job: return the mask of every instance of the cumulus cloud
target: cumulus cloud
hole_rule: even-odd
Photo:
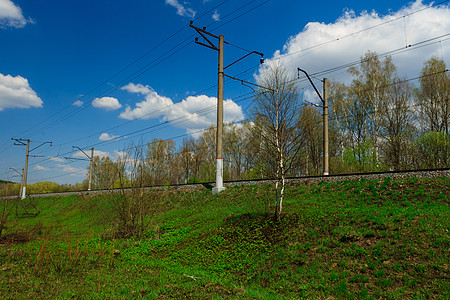
[[[60,164],[56,164],[55,166],[61,169],[62,172],[67,173],[72,173],[69,175],[78,177],[82,176],[85,176],[86,169],[82,168],[76,168],[68,165]]]
[[[111,135],[107,133],[102,133],[99,138],[100,141],[109,141],[115,139],[119,137],[119,135]]]
[[[107,111],[117,110],[118,109],[122,107],[123,106],[119,103],[118,99],[111,97],[104,97],[100,98],[97,98],[93,100],[92,105],[97,108],[103,109]]]
[[[0,28],[11,27],[18,28],[22,28],[28,23],[32,23],[32,19],[27,19],[23,16],[21,8],[13,3],[11,0],[0,0]]]
[[[395,12],[391,12],[387,15],[379,15],[376,11],[366,12],[356,15],[354,11],[350,10],[345,11],[342,16],[332,23],[309,22],[303,30],[289,39],[282,49],[276,51],[269,63],[274,60],[278,60],[296,75],[296,69],[300,67],[309,73],[313,74],[353,62],[357,62],[369,51],[375,52],[380,55],[395,50],[399,51],[391,53],[394,62],[398,67],[399,75],[406,77],[415,77],[419,75],[424,62],[433,56],[444,57],[449,65],[450,40],[448,36],[436,39],[427,43],[419,43],[450,33],[450,7],[446,5],[431,7],[418,0]],[[334,72],[327,73],[326,77],[345,82],[350,80],[350,76],[346,73],[346,69],[340,69]]]
[[[131,83],[126,86],[122,87],[122,90],[128,91],[129,93],[140,94],[146,97],[144,101],[137,103],[135,108],[131,109],[128,105],[125,110],[121,113],[119,117],[125,119],[131,120],[136,119],[144,119],[157,118],[164,115],[168,112],[170,107],[173,103],[171,99],[160,95],[148,86],[145,86],[141,84],[135,84]]]
[[[192,18],[194,18],[197,12],[192,9],[185,6],[186,4],[184,5],[178,2],[178,0],[165,0],[166,4],[167,4],[175,8],[176,8],[177,12],[178,15],[187,17]]]
[[[217,97],[209,97],[205,95],[200,95],[198,96],[190,96],[178,103],[176,103],[166,116],[164,116],[163,120],[179,120],[176,126],[186,129],[187,133],[191,134],[207,127],[217,122]],[[224,101],[224,122],[238,122],[244,120],[244,115],[240,106],[235,103],[230,99]]]
[[[163,121],[173,121],[174,126],[186,129],[187,133],[191,134],[199,130],[206,128],[212,124],[216,123],[217,111],[216,113],[217,98],[204,95],[194,96],[190,96],[175,104],[170,98],[160,95],[150,87],[139,84],[133,84],[131,83],[121,89],[133,93],[145,96],[145,100],[137,103],[134,108],[127,106],[125,110],[121,113],[119,117],[130,120],[137,119],[142,119],[159,118]],[[224,122],[238,122],[244,120],[244,115],[240,106],[235,103],[230,99],[224,101]]]
[[[34,170],[41,171],[47,171],[51,169],[38,165],[36,165],[35,167],[34,165]]]
[[[77,100],[71,104],[74,106],[80,107],[84,105],[84,102],[80,100]]]
[[[57,157],[51,157],[50,155],[49,159],[52,161],[59,162],[63,162],[64,160],[64,159]]]
[[[212,19],[216,21],[219,21],[220,19],[220,15],[217,10],[216,10],[212,16]]]
[[[42,107],[43,101],[39,98],[34,90],[30,86],[27,79],[20,76],[14,77],[10,75],[4,75],[0,73],[0,112],[6,108],[27,108],[36,107],[34,108]]]

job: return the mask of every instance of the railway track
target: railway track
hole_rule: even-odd
[[[418,170],[396,171],[381,172],[359,173],[331,175],[325,176],[324,175],[314,176],[290,177],[285,179],[288,184],[316,183],[322,181],[333,182],[347,180],[355,180],[364,179],[368,180],[379,179],[383,179],[387,177],[396,178],[410,178],[414,177],[425,178],[450,177],[450,168],[442,168],[440,169],[426,169]],[[105,189],[86,191],[79,191],[37,194],[30,194],[29,197],[48,197],[87,194],[99,194],[119,192],[123,190],[131,190],[131,188],[118,188],[114,189]],[[160,190],[169,188],[173,190],[182,189],[188,190],[203,189],[210,189],[214,187],[216,183],[210,182],[208,183],[180,184],[157,186],[153,186],[145,187],[145,190]],[[224,187],[239,186],[260,185],[269,184],[275,181],[268,179],[259,179],[255,180],[250,180],[228,181],[224,182]],[[0,199],[14,199],[19,196],[0,196]]]

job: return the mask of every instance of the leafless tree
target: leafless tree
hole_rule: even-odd
[[[359,68],[353,67],[349,68],[349,73],[354,76],[350,89],[351,96],[354,97],[352,108],[354,125],[358,135],[356,140],[359,144],[370,138],[375,152],[375,156],[378,161],[380,131],[382,124],[382,108],[388,100],[388,90],[390,85],[393,81],[396,71],[396,67],[392,62],[391,57],[387,57],[384,61],[380,61],[377,54],[370,51],[366,53],[365,57],[361,58],[361,63]]]
[[[320,173],[321,163],[321,155],[323,148],[323,127],[322,118],[319,111],[312,106],[306,105],[301,108],[299,112],[300,121],[299,128],[304,146],[303,151],[305,159],[304,163],[305,165],[305,175],[316,175]]]
[[[412,87],[406,82],[396,78],[389,88],[389,101],[385,101],[380,108],[382,128],[381,128],[383,139],[382,148],[383,148],[385,162],[395,170],[407,169],[409,161],[409,157],[408,153],[411,146],[408,142],[412,140],[412,132],[413,128],[412,121],[413,116],[412,111],[412,102],[413,98],[412,91]]]
[[[448,73],[447,67],[444,61],[435,57],[433,57],[425,63],[421,73],[420,84],[420,88],[417,93],[417,97],[421,120],[424,131],[430,131],[443,132],[448,135],[449,134],[450,102],[450,76]]]
[[[259,84],[267,88],[262,88],[255,93],[254,120],[254,129],[261,138],[259,148],[261,153],[265,159],[260,161],[262,169],[266,176],[275,180],[276,194],[276,201],[275,216],[279,219],[282,213],[283,201],[286,183],[285,179],[287,174],[294,166],[298,165],[299,155],[301,147],[301,141],[299,133],[299,123],[300,125],[299,113],[300,105],[299,92],[294,80],[289,75],[285,68],[279,65],[269,65],[264,70],[260,77]]]

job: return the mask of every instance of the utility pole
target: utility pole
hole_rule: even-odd
[[[262,58],[264,54],[254,51],[251,52],[227,66],[224,68],[224,56],[223,52],[225,43],[223,34],[218,36],[206,31],[206,27],[200,28],[193,25],[193,21],[191,21],[189,26],[194,29],[203,37],[207,44],[198,41],[197,37],[194,42],[208,48],[218,51],[218,80],[217,103],[217,123],[216,146],[216,185],[213,189],[213,194],[217,194],[224,190],[223,181],[223,84],[224,70],[239,61],[253,53],[259,54]],[[218,47],[209,40],[207,36],[218,39]]]
[[[28,139],[18,139],[12,138],[10,139],[15,141],[14,145],[27,146],[26,155],[25,165],[23,177],[22,193],[21,198],[22,200],[26,198],[26,186],[27,182],[28,164],[29,157],[41,157],[43,156],[34,155],[30,155],[29,153],[42,146],[49,143],[51,147],[52,143],[53,142],[46,142],[42,143],[38,146],[30,150],[30,140]],[[25,143],[26,140],[26,145]]]
[[[208,44],[203,43],[198,41],[198,38],[195,39],[195,42],[208,48],[218,51],[218,80],[217,103],[217,123],[216,146],[216,185],[213,190],[213,194],[217,194],[224,190],[223,181],[223,151],[222,147],[223,133],[223,69],[224,71],[223,62],[223,53],[224,39],[223,35],[217,36],[211,33],[207,32],[205,27],[202,29],[192,25],[193,22],[191,21],[189,26],[195,29],[205,40]],[[219,43],[218,47],[208,39],[206,35],[218,39]]]
[[[324,171],[323,175],[328,176],[329,174],[329,147],[328,126],[328,99],[327,82],[327,78],[323,78],[323,120],[324,126],[323,124],[324,148],[324,163],[323,161],[324,167]]]
[[[224,36],[220,34],[219,38],[218,59],[218,76],[217,111],[217,138],[216,146],[217,144],[216,153],[216,186],[212,193],[217,194],[225,189],[223,185],[223,79],[224,75],[223,70],[224,70],[223,61],[223,56]]]
[[[90,164],[89,173],[89,178],[88,191],[92,190],[91,189],[92,173],[93,162],[94,154],[94,147],[92,147],[91,150]]]
[[[26,198],[26,191],[27,177],[28,167],[29,153],[29,149],[30,141],[28,138],[27,141],[26,156],[24,172],[24,176],[22,190],[22,194],[21,198],[22,200]]]
[[[298,69],[298,79],[300,76],[300,72],[303,72],[307,77],[321,101],[323,106],[317,104],[311,103],[317,107],[323,108],[323,153],[323,175],[328,176],[329,174],[329,156],[328,151],[329,153],[328,122],[328,105],[327,78],[323,78],[323,98],[320,94],[307,72],[299,68]]]
[[[88,159],[81,158],[67,157],[63,157],[66,159],[71,160],[75,160],[90,161],[89,172],[88,191],[92,190],[91,189],[92,173],[93,164],[94,152],[94,147],[91,148],[91,154],[90,156],[83,151],[80,147],[76,146],[72,146],[72,148],[76,148],[80,150]]]

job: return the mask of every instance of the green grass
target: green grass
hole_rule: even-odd
[[[74,196],[62,198],[40,198],[36,204],[40,215],[28,217],[11,215],[0,248],[0,297],[6,299],[29,298],[78,298],[82,299],[99,298],[124,299],[133,298],[160,299],[164,298],[243,299],[448,299],[450,295],[450,237],[449,178],[398,180],[389,178],[382,181],[368,180],[329,183],[323,182],[307,187],[296,184],[287,188],[282,221],[275,221],[272,217],[275,190],[270,186],[233,187],[216,196],[207,190],[158,192],[162,203],[150,221],[151,225],[142,239],[120,239],[115,236],[110,202],[112,198],[108,195],[84,198]]]

